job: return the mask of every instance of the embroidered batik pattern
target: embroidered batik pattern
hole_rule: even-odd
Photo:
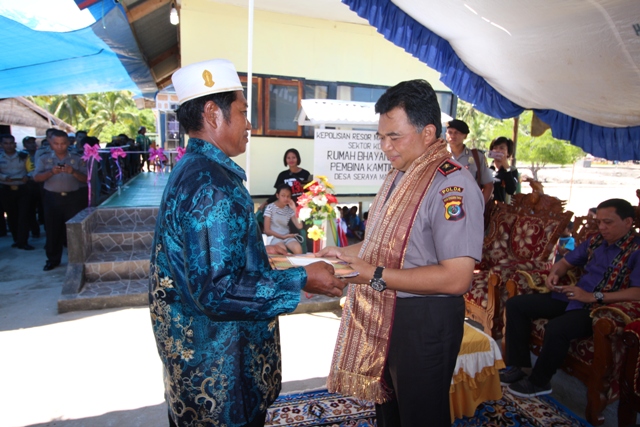
[[[165,397],[172,415],[179,426],[240,426],[246,424],[271,404],[279,394],[281,379],[281,361],[277,316],[294,310],[299,301],[301,289],[306,281],[305,269],[271,270],[253,212],[253,203],[242,182],[245,178],[244,171],[213,145],[197,139],[191,139],[186,154],[171,173],[158,216],[151,260],[151,273],[149,293],[152,324],[159,354],[164,366]]]

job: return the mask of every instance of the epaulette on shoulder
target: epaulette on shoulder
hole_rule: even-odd
[[[29,156],[28,152],[24,151],[19,151],[18,154],[19,159],[24,160],[28,158]]]
[[[448,159],[447,159],[438,167],[438,171],[445,176],[462,169],[460,168],[462,167],[452,162]]]

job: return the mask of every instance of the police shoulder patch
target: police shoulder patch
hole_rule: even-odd
[[[438,171],[445,176],[446,176],[456,171],[461,169],[462,168],[458,165],[453,163],[449,160],[445,160],[438,168]]]
[[[451,221],[457,221],[462,219],[465,217],[465,213],[463,205],[463,197],[461,196],[454,195],[443,198],[444,208],[444,215],[446,220]]]

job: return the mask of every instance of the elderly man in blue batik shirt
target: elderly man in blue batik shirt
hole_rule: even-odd
[[[635,210],[628,201],[620,199],[610,199],[598,205],[596,216],[599,233],[588,239],[553,265],[546,280],[546,287],[553,292],[520,295],[509,299],[506,306],[506,362],[509,367],[500,373],[501,384],[508,386],[512,394],[526,398],[552,393],[550,380],[563,363],[568,351],[571,340],[584,338],[593,335],[590,311],[595,306],[617,302],[640,300],[640,238],[633,229]],[[544,344],[532,370],[529,348],[531,321],[540,318],[550,319],[545,328]],[[559,279],[565,275],[572,266],[584,267],[584,273],[575,286],[558,286]]]
[[[160,357],[164,366],[165,397],[168,404],[170,425],[185,426],[263,426],[269,404],[279,395],[281,379],[281,359],[277,315],[294,311],[299,302],[301,290],[331,296],[341,297],[345,284],[334,276],[333,267],[323,262],[279,272],[271,269],[254,214],[252,199],[244,186],[245,172],[230,158],[245,152],[251,125],[246,116],[248,107],[240,81],[233,65],[227,60],[211,60],[186,66],[175,73],[172,80],[181,105],[177,111],[178,120],[190,137],[186,153],[171,173],[163,197],[158,216],[151,259],[150,302],[152,324]]]

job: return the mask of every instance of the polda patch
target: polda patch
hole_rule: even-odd
[[[461,193],[463,192],[463,188],[458,186],[450,186],[440,190],[440,192],[442,196],[446,196],[448,194],[453,192],[457,193]]]
[[[456,195],[452,195],[447,197],[443,198],[444,208],[444,215],[446,220],[451,221],[457,221],[463,219],[465,216],[465,212],[463,206],[463,197]]]

